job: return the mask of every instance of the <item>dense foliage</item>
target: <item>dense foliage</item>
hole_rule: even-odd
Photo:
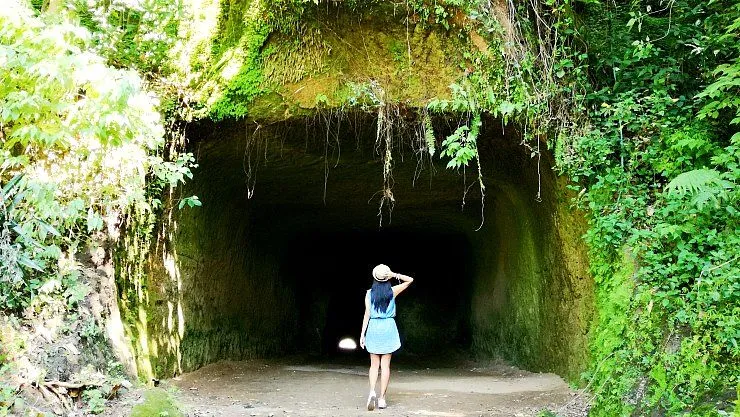
[[[142,81],[135,72],[108,68],[104,60],[88,49],[89,33],[71,24],[47,25],[22,6],[14,2],[2,12],[2,44],[2,107],[1,120],[3,195],[3,244],[2,305],[4,310],[24,308],[31,301],[34,294],[51,279],[58,279],[74,272],[74,253],[81,250],[87,235],[106,227],[105,220],[115,225],[115,214],[143,197],[145,176],[150,167],[159,163],[148,154],[161,145],[164,132],[152,98],[142,88]]]
[[[719,415],[737,395],[740,370],[740,291],[738,187],[740,154],[737,110],[740,6],[734,2],[701,2],[681,1],[665,3],[591,4],[584,10],[579,34],[589,46],[589,84],[582,99],[589,116],[584,132],[559,146],[560,167],[584,186],[581,201],[592,214],[587,240],[590,247],[592,268],[598,287],[599,322],[593,327],[592,344],[594,365],[589,374],[596,398],[593,415],[642,415],[654,413],[701,415]]]

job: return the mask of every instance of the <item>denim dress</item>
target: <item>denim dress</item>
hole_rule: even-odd
[[[370,318],[366,332],[365,339],[366,348],[369,353],[376,354],[386,354],[393,353],[401,347],[400,339],[397,327],[395,321],[396,310],[395,297],[391,299],[386,311],[378,311],[372,304],[370,297],[370,291],[367,291],[366,297],[370,310]]]

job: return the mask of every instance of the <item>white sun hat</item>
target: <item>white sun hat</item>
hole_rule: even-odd
[[[383,282],[388,281],[392,277],[392,273],[391,269],[387,266],[383,264],[379,264],[374,268],[372,273],[373,277],[376,281]]]

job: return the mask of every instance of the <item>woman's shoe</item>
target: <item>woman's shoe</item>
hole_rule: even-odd
[[[386,402],[384,398],[380,398],[377,400],[378,404],[378,408],[381,409],[385,409],[387,406]]]
[[[367,404],[367,409],[368,411],[372,411],[376,408],[377,402],[377,397],[375,392],[371,391],[368,397]]]

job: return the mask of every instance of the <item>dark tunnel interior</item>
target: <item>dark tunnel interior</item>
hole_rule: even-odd
[[[363,312],[365,291],[372,285],[371,270],[377,263],[393,265],[394,270],[419,279],[398,299],[399,310],[409,308],[419,310],[412,321],[399,319],[399,332],[402,336],[402,353],[406,350],[417,353],[437,352],[470,348],[470,331],[468,323],[473,268],[470,244],[465,236],[451,231],[435,231],[422,228],[389,227],[381,229],[328,230],[303,231],[292,238],[281,264],[286,266],[285,277],[297,289],[299,317],[308,318],[323,316],[315,321],[302,320],[300,346],[313,346],[320,339],[320,353],[329,355],[349,353],[338,349],[338,342],[346,336],[358,340]],[[423,328],[427,334],[419,335],[412,331],[414,327]],[[419,339],[406,342],[408,333]],[[316,321],[324,325],[314,327]],[[443,262],[446,258],[454,262]]]
[[[364,294],[371,284],[371,269],[380,262],[415,278],[414,284],[399,298],[397,320],[403,344],[399,354],[411,358],[451,353],[466,358],[505,358],[532,370],[554,370],[564,374],[580,372],[587,350],[584,339],[590,318],[585,313],[591,286],[580,240],[583,218],[571,211],[552,169],[551,157],[533,158],[515,134],[503,129],[500,121],[486,119],[478,141],[486,198],[482,201],[475,169],[446,170],[446,161],[420,147],[417,128],[399,129],[393,138],[392,211],[379,206],[384,182],[382,143],[376,142],[377,118],[363,112],[330,118],[295,118],[265,127],[243,121],[200,124],[190,128],[188,136],[199,165],[194,179],[181,190],[181,196],[198,195],[204,206],[176,212],[164,259],[174,259],[175,269],[152,263],[162,297],[176,298],[182,313],[183,329],[174,346],[177,370],[191,370],[215,361],[299,354],[329,358],[363,356],[362,350],[340,351],[337,343],[346,336],[358,341],[362,323]],[[442,117],[434,121],[439,143],[455,127],[460,118]],[[167,334],[165,325],[152,320],[150,334]]]

